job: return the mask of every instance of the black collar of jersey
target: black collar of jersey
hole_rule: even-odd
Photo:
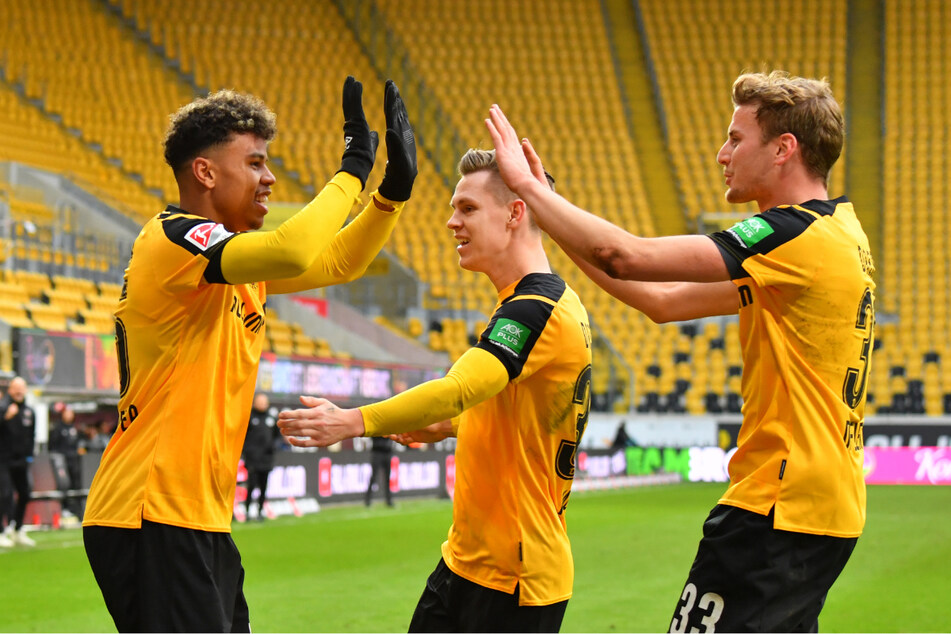
[[[174,205],[169,204],[163,212],[161,212],[159,216],[161,220],[169,217],[173,215],[195,215],[188,212]]]
[[[845,195],[829,200],[825,200],[813,199],[797,205],[780,205],[774,208],[787,208],[793,206],[798,206],[823,216],[829,216],[833,214],[837,206],[849,202]]]
[[[556,301],[560,299],[564,293],[567,284],[558,276],[552,273],[544,273],[537,272],[526,274],[517,284],[511,296],[502,301],[507,302],[520,295],[538,295]]]

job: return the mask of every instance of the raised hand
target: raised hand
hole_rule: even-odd
[[[516,131],[498,105],[493,104],[490,109],[490,117],[485,122],[496,151],[496,159],[499,166],[500,174],[509,188],[518,193],[520,189],[536,181],[547,184],[541,162],[528,140],[520,141]]]
[[[339,171],[343,171],[359,178],[364,187],[374,164],[376,150],[379,143],[378,133],[370,130],[365,115],[362,102],[362,84],[352,76],[348,76],[344,82],[342,103],[345,121],[344,126],[345,147]]]
[[[404,103],[397,87],[392,80],[387,80],[385,85],[384,108],[387,129],[385,135],[387,154],[387,161],[384,177],[379,188],[380,195],[394,202],[405,201],[409,199],[417,172],[416,142]]]

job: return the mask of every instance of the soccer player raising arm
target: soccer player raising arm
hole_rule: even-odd
[[[372,169],[378,139],[364,118],[361,83],[348,76],[343,89],[345,149],[339,171],[313,201],[274,231],[260,232],[275,178],[267,166],[268,144],[276,132],[274,114],[256,97],[223,90],[188,104],[173,115],[165,142],[165,157],[178,183],[181,200],[148,221],[135,241],[115,318],[120,377],[120,423],[103,456],[90,490],[83,524],[86,554],[118,631],[249,631],[249,614],[243,591],[244,570],[230,533],[238,463],[247,426],[265,334],[267,293],[286,293],[348,281],[361,275],[388,238],[411,190],[416,173],[415,141],[400,94],[393,82],[386,83],[384,101],[388,163],[384,179],[364,210],[346,228],[340,228]]]
[[[818,616],[830,588],[848,560],[865,522],[862,428],[874,320],[873,269],[868,240],[847,198],[828,199],[826,179],[844,144],[844,119],[827,83],[776,72],[740,75],[733,84],[734,115],[716,160],[723,166],[728,203],[757,202],[760,213],[725,230],[707,235],[642,238],[582,210],[538,182],[541,162],[528,140],[521,141],[500,108],[494,105],[486,122],[496,150],[501,174],[510,188],[530,205],[540,226],[606,291],[659,322],[738,313],[744,366],[742,378],[743,419],[738,448],[729,465],[730,486],[708,518],[698,552],[669,626],[672,631],[818,631]]]

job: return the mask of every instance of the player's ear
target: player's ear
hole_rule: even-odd
[[[208,189],[213,189],[215,182],[215,172],[213,164],[208,158],[199,156],[194,159],[191,164],[191,172],[196,181],[204,187]]]
[[[782,133],[776,140],[776,160],[777,164],[781,165],[787,162],[798,151],[799,147],[798,140],[794,134],[790,133]]]
[[[509,225],[514,226],[526,219],[528,211],[526,203],[520,199],[515,199],[510,205]]]

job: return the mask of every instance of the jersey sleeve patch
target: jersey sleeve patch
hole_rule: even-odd
[[[771,209],[742,221],[725,230],[709,234],[721,251],[733,279],[747,277],[748,273],[744,271],[743,265],[747,258],[759,254],[764,255],[801,235],[819,216],[804,209],[792,206],[784,206]]]
[[[731,234],[748,248],[752,248],[758,243],[774,233],[774,229],[762,218],[756,216],[737,223],[727,230]]]
[[[531,274],[518,283],[513,295],[507,298],[494,314],[476,346],[493,354],[506,368],[510,380],[517,378],[521,373],[536,344],[551,316],[555,306],[566,288],[564,281],[552,274]]]
[[[205,251],[231,235],[222,225],[210,222],[194,225],[185,235],[185,239],[192,244],[198,247],[201,251]]]
[[[530,334],[528,327],[514,320],[505,318],[500,318],[494,325],[487,339],[510,351],[513,355],[518,356],[524,347]]]
[[[222,225],[203,218],[198,218],[182,214],[180,210],[170,207],[162,217],[162,227],[167,238],[175,244],[182,247],[193,255],[205,257],[208,261],[204,276],[208,283],[227,283],[222,274],[221,269],[220,255],[223,247],[235,234],[229,231]]]

